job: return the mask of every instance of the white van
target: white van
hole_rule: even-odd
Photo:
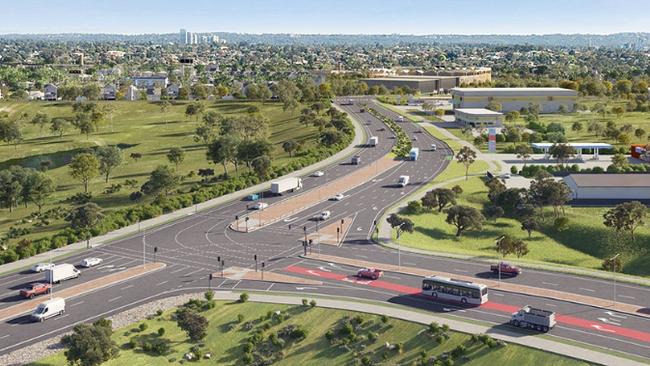
[[[408,175],[403,175],[399,177],[398,184],[400,187],[404,187],[407,185],[408,185],[410,178]]]
[[[42,322],[46,319],[55,316],[63,314],[65,311],[65,300],[62,298],[53,298],[42,303],[32,312],[31,317],[33,320]]]

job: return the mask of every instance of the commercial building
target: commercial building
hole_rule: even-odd
[[[503,113],[494,111],[483,108],[462,108],[454,110],[456,121],[469,127],[486,126],[484,127],[493,126],[501,126],[503,122]]]
[[[466,84],[481,83],[488,82],[492,80],[491,75],[491,68],[487,67],[476,67],[478,68],[464,69],[446,69],[427,72],[423,75],[443,76],[448,77],[457,77],[458,79],[459,86]]]
[[[499,103],[502,107],[502,112],[519,111],[523,108],[528,108],[532,105],[538,105],[541,113],[555,113],[560,112],[562,108],[568,111],[574,111],[577,96],[577,92],[573,90],[561,88],[453,88],[451,91],[453,104],[454,108],[485,108],[491,103]]]
[[[449,77],[442,76],[438,77],[428,76],[401,76],[399,77],[385,77],[361,79],[364,82],[370,87],[375,86],[383,86],[390,90],[397,88],[407,87],[414,90],[418,90],[423,93],[432,93],[445,92],[459,85],[458,77],[448,76]]]
[[[571,198],[574,200],[590,200],[617,201],[638,200],[644,202],[650,202],[650,174],[572,174],[563,178],[565,182],[571,190]]]
[[[593,152],[593,159],[598,161],[599,157],[600,150],[610,150],[614,147],[610,144],[604,143],[566,143],[575,149],[577,153],[577,158],[581,160],[583,159],[583,153],[585,150]],[[549,151],[554,144],[546,142],[540,143],[532,143],[531,146],[536,149],[543,150],[545,155],[544,159],[548,159],[550,156]]]

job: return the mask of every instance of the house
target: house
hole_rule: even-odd
[[[155,87],[151,87],[146,89],[146,97],[147,101],[154,102],[160,101],[161,99],[161,88]]]
[[[128,101],[135,101],[140,99],[140,91],[135,86],[131,85],[127,88],[126,96],[125,94],[125,99]]]
[[[58,97],[58,87],[53,84],[46,84],[44,87],[44,93],[43,100],[52,101],[56,101]]]
[[[40,91],[29,91],[28,94],[28,100],[44,100],[44,93]]]
[[[106,85],[102,90],[102,98],[105,100],[116,100],[117,92],[117,88],[113,85]]]
[[[178,97],[180,89],[180,85],[178,84],[170,84],[166,89],[167,96],[171,99],[174,99]]]
[[[571,191],[571,197],[574,201],[587,200],[619,202],[633,200],[638,200],[646,203],[650,202],[650,174],[571,174],[563,178],[565,183],[568,185]]]
[[[146,74],[144,75],[136,76],[132,77],[133,85],[139,88],[161,87],[165,87],[169,84],[169,80],[166,74]]]

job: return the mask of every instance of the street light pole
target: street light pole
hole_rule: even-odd
[[[142,242],[143,244],[143,267],[146,267],[146,232],[146,228],[145,228]]]
[[[617,302],[616,295],[617,285],[616,280],[616,276],[617,266],[615,261],[620,255],[620,253],[617,254],[611,258],[609,260],[612,266],[613,278],[613,303],[614,309],[616,306],[616,300]]]
[[[320,237],[319,228],[319,224],[318,220],[316,224],[317,228],[317,237],[318,253],[319,258],[320,256]]]

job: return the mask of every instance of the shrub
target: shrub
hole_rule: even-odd
[[[240,294],[239,301],[240,303],[244,303],[248,301],[249,297],[249,295],[245,292]]]
[[[566,217],[559,217],[554,220],[554,224],[553,225],[555,230],[559,232],[569,229],[569,219]]]
[[[302,306],[309,306],[309,302],[308,299],[304,299],[303,297],[302,302]]]
[[[381,315],[380,319],[383,324],[384,324],[388,323],[389,319],[386,315]]]
[[[316,304],[317,306],[316,300],[312,299],[309,304],[312,308],[316,307]]]
[[[209,290],[204,293],[204,298],[208,301],[212,301],[214,298],[214,291],[210,290]]]
[[[518,174],[518,169],[517,167],[513,165],[514,166],[511,166],[510,170],[511,174]]]
[[[163,310],[162,309],[158,309],[156,312],[157,317],[158,316],[161,316],[163,314]]]
[[[238,314],[237,317],[237,323],[241,323],[243,322],[245,318],[243,314]]]
[[[141,323],[138,328],[139,328],[139,329],[141,332],[146,330],[148,327],[149,326],[145,323]]]
[[[163,336],[165,333],[165,329],[164,327],[160,327],[157,332],[159,336]]]

